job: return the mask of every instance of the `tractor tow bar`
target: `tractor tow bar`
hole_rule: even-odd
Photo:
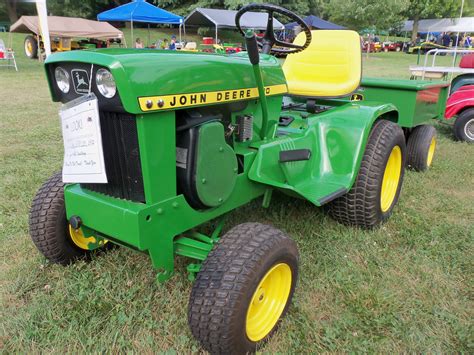
[[[248,30],[245,35],[246,44],[248,56],[253,68],[255,78],[258,90],[260,102],[262,110],[262,126],[260,136],[262,140],[266,140],[267,129],[268,121],[268,110],[267,103],[263,81],[259,65],[259,52],[258,48],[257,41],[254,31]]]

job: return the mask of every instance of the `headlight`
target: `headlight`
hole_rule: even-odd
[[[58,66],[55,70],[55,77],[56,83],[59,89],[64,93],[68,93],[70,89],[70,81],[68,72],[63,68]]]
[[[116,85],[113,77],[111,73],[106,69],[101,69],[97,70],[96,77],[96,84],[99,91],[104,97],[109,98],[113,98],[116,93]]]

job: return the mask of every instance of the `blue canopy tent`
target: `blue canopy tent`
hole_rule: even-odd
[[[341,30],[346,28],[344,27],[325,20],[313,15],[308,15],[310,16],[307,16],[303,19],[306,24],[311,28],[321,29],[328,30]],[[292,22],[285,25],[285,30],[290,30],[294,28],[297,24],[296,22]]]
[[[180,42],[181,40],[181,26],[183,23],[183,18],[177,15],[157,7],[143,0],[134,0],[131,2],[98,14],[96,18],[100,21],[122,21],[131,22],[131,28],[132,44],[133,42],[133,24],[134,22],[162,24],[176,24],[180,26]]]

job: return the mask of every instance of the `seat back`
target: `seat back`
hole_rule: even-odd
[[[287,82],[290,95],[314,98],[319,97],[341,97],[351,94],[359,87],[362,71],[360,36],[355,31],[343,30],[316,30],[312,32],[312,41],[309,47],[302,51],[294,54],[288,55],[283,65],[283,69]],[[296,38],[293,43],[303,45],[306,37],[303,31]]]
[[[474,54],[467,54],[462,57],[459,66],[461,68],[474,68]]]

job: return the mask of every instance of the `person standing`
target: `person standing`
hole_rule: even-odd
[[[143,42],[142,42],[140,38],[136,38],[135,47],[136,48],[144,48]]]
[[[165,37],[165,39],[163,39],[159,45],[159,48],[164,50],[167,49],[168,49],[168,41]]]
[[[470,36],[466,34],[464,42],[464,47],[467,48],[471,48],[472,46],[472,40]]]
[[[171,39],[169,46],[169,48],[167,49],[172,50],[176,50],[176,37],[174,36],[172,36]]]
[[[451,38],[449,34],[449,33],[446,32],[443,36],[442,41],[442,45],[446,47],[449,47],[450,46]]]

